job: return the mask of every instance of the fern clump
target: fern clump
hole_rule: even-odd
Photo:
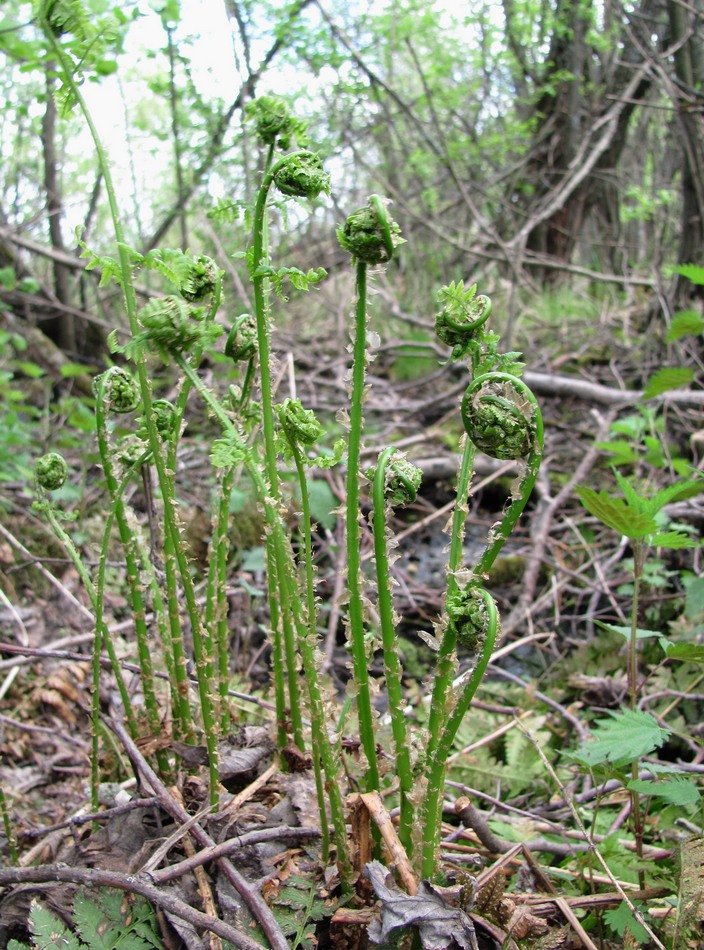
[[[93,950],[163,950],[163,944],[159,935],[154,911],[147,902],[124,895],[118,891],[106,889],[90,896],[81,892],[74,901],[72,929],[37,901],[33,901],[29,921],[29,925],[32,936],[31,948],[35,950],[80,950],[87,947]],[[28,950],[28,945],[12,939],[8,945],[8,950]]]

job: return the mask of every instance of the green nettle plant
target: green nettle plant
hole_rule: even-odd
[[[701,541],[677,527],[671,527],[664,511],[666,505],[702,492],[701,480],[681,479],[658,491],[649,492],[647,484],[637,485],[615,470],[615,477],[621,496],[583,486],[577,488],[577,494],[585,508],[605,525],[628,539],[632,550],[632,573],[633,577],[630,626],[620,626],[601,624],[604,628],[625,638],[628,648],[627,671],[629,707],[610,714],[610,718],[596,722],[591,740],[581,746],[572,756],[576,761],[602,778],[618,778],[628,790],[631,804],[631,820],[637,855],[640,861],[639,876],[641,888],[645,882],[645,869],[642,863],[645,828],[644,800],[654,797],[681,806],[696,804],[700,798],[696,784],[675,766],[649,764],[647,769],[657,777],[640,777],[641,759],[663,746],[672,733],[652,714],[638,707],[643,684],[639,668],[638,643],[653,638],[658,639],[667,658],[702,662],[702,650],[697,644],[672,643],[659,631],[639,627],[640,600],[648,556],[656,549],[679,549],[698,547]]]
[[[253,288],[254,312],[237,317],[228,331],[216,321],[222,297],[220,271],[212,260],[177,250],[156,250],[143,257],[125,243],[110,167],[81,92],[67,32],[84,30],[83,44],[89,44],[90,22],[55,20],[60,3],[43,4],[40,17],[52,55],[63,78],[62,103],[79,106],[92,133],[112,216],[118,258],[99,257],[84,248],[89,267],[100,267],[103,282],[115,279],[122,292],[129,331],[126,343],[111,335],[111,347],[130,368],[110,367],[95,383],[97,441],[110,505],[96,572],[85,568],[50,495],[66,478],[65,463],[53,453],[36,463],[39,503],[74,559],[90,595],[96,618],[93,693],[93,797],[97,808],[101,653],[106,651],[119,686],[130,733],[158,732],[165,717],[179,741],[207,745],[211,806],[219,803],[218,740],[230,726],[226,587],[230,499],[240,473],[245,473],[262,512],[277,739],[283,763],[313,765],[318,795],[325,861],[333,845],[343,890],[354,883],[343,798],[340,724],[331,720],[318,651],[319,608],[313,562],[308,467],[334,465],[346,456],[347,626],[353,695],[363,755],[361,783],[368,793],[397,785],[400,807],[399,838],[422,876],[436,876],[446,762],[459,728],[486,671],[500,628],[497,606],[483,584],[531,495],[541,459],[544,434],[539,406],[520,376],[519,354],[499,352],[499,337],[487,327],[492,304],[473,287],[454,282],[440,290],[436,331],[455,361],[465,361],[470,375],[460,410],[465,434],[451,527],[445,612],[438,622],[427,729],[410,722],[406,715],[390,567],[395,543],[389,526],[392,508],[414,501],[422,475],[403,455],[388,448],[368,475],[361,472],[369,319],[367,295],[369,270],[390,263],[404,242],[384,198],[374,195],[338,229],[339,243],[351,255],[356,281],[347,435],[331,454],[313,450],[325,433],[317,418],[296,399],[274,404],[271,343],[273,300],[280,306],[287,282],[303,292],[327,276],[321,268],[304,271],[273,265],[269,237],[270,196],[311,201],[329,193],[330,181],[316,152],[290,147],[303,141],[304,129],[279,98],[265,97],[252,103],[248,112],[264,149],[262,178],[251,213],[252,241],[245,255]],[[179,516],[177,461],[188,394],[196,391],[221,429],[210,457],[217,477],[204,604],[198,601]],[[465,564],[463,545],[475,451],[516,463],[518,473],[501,519],[492,527],[477,563]],[[122,549],[144,696],[144,709],[135,709],[126,690],[104,615],[106,568],[115,533]],[[383,684],[369,680],[375,652],[382,652],[394,752],[392,772],[380,768],[377,749],[383,737],[371,694]],[[370,483],[379,627],[371,623],[365,605],[374,594],[360,561],[361,495]],[[223,335],[235,382],[223,396],[212,391],[197,372],[203,355]],[[159,516],[152,515],[147,536],[125,500],[125,490],[135,478],[155,488]],[[151,369],[156,359],[177,369],[182,383],[173,405],[156,397]],[[173,292],[139,307],[133,279],[140,268],[155,271]],[[300,492],[300,544],[292,545],[283,466],[296,478]],[[174,765],[165,749],[156,757],[160,773],[169,777]],[[195,663],[195,689],[187,670],[189,638]],[[157,656],[168,673],[163,687],[154,675]],[[458,649],[469,657],[469,668],[460,672]]]

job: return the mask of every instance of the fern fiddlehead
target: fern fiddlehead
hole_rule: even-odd
[[[455,360],[468,354],[474,377],[462,399],[461,412],[466,438],[458,482],[458,496],[453,517],[445,623],[437,660],[429,720],[425,767],[430,777],[423,812],[423,874],[433,873],[440,826],[439,802],[447,754],[489,662],[497,634],[498,617],[493,599],[482,588],[486,576],[523,510],[535,484],[543,450],[543,428],[540,410],[530,389],[514,373],[499,371],[495,367],[517,369],[523,364],[517,363],[518,353],[499,354],[496,347],[499,337],[484,328],[492,307],[489,298],[475,295],[476,285],[466,290],[461,282],[442,289],[441,296],[446,306],[436,318],[436,330],[443,341],[452,346]],[[468,494],[476,449],[497,459],[518,461],[523,468],[517,484],[512,489],[510,503],[499,524],[491,528],[485,548],[465,587],[459,585]],[[454,696],[451,691],[458,641],[473,650],[480,646],[479,659],[469,679]],[[481,615],[486,615],[486,633],[482,633]]]

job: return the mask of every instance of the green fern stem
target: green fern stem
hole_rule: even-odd
[[[281,608],[281,623],[287,668],[290,672],[289,691],[290,709],[279,709],[279,694],[277,690],[277,716],[279,724],[290,714],[294,740],[299,749],[304,750],[302,715],[293,618],[293,601],[297,596],[296,585],[291,580],[291,559],[286,555],[285,535],[278,507],[269,493],[269,484],[254,461],[249,450],[243,442],[236,428],[216,398],[205,385],[190,364],[180,354],[176,353],[172,357],[218,420],[224,431],[230,434],[239,445],[246,469],[263,505],[268,532],[267,549],[274,572],[268,582],[271,604],[276,612],[272,620],[272,624]]]
[[[339,779],[340,766],[339,759],[335,754],[327,729],[325,713],[318,675],[318,666],[315,653],[317,637],[316,622],[317,611],[316,607],[312,552],[310,501],[301,449],[284,428],[291,449],[299,481],[301,496],[301,518],[303,534],[306,602],[305,619],[299,631],[299,645],[308,694],[316,784],[321,823],[323,861],[327,860],[329,845],[329,830],[325,805],[326,797],[329,801],[337,856],[338,869],[343,887],[346,891],[351,887],[352,871],[346,832],[345,811]],[[320,767],[324,775],[324,788]]]
[[[399,778],[400,798],[400,814],[399,837],[408,855],[412,855],[412,834],[414,818],[414,809],[410,799],[413,786],[413,776],[407,734],[402,686],[402,670],[399,654],[390,581],[390,571],[387,544],[387,486],[388,466],[394,455],[394,448],[387,448],[381,453],[375,470],[373,484],[373,527],[378,606],[388,702],[396,759],[396,772]]]
[[[457,732],[489,664],[496,640],[499,624],[497,608],[492,596],[484,589],[476,588],[476,596],[481,598],[486,615],[481,651],[475,667],[456,700],[454,705],[446,720],[436,747],[426,764],[428,783],[423,805],[422,824],[422,846],[421,871],[422,877],[430,879],[435,874],[437,854],[440,839],[442,819],[442,800],[447,762]]]
[[[428,740],[425,752],[425,760],[431,759],[438,743],[442,726],[446,718],[446,697],[451,684],[455,668],[456,639],[452,625],[445,624],[436,663],[433,681],[433,689],[428,724]],[[459,588],[456,576],[462,565],[464,555],[463,548],[466,521],[468,513],[468,500],[469,488],[473,474],[475,446],[465,434],[463,452],[458,477],[456,502],[453,513],[452,528],[448,567],[448,580],[447,597]]]
[[[224,471],[220,480],[217,503],[213,519],[213,530],[209,553],[206,599],[205,626],[214,632],[217,654],[220,729],[225,733],[231,724],[228,704],[229,674],[229,652],[226,591],[227,561],[229,548],[228,535],[228,528],[230,509],[230,501],[235,479],[235,467],[230,467]]]
[[[367,283],[367,264],[358,259],[356,266],[356,303],[353,351],[352,386],[349,420],[348,465],[346,485],[346,517],[350,636],[360,736],[367,763],[365,781],[366,791],[379,789],[379,775],[368,669],[368,661],[363,610],[360,550],[359,497],[359,471],[363,422],[363,404],[366,370]]]
[[[137,317],[136,297],[131,266],[108,157],[89,109],[73,76],[72,62],[56,39],[46,18],[43,14],[40,21],[45,35],[60,65],[64,80],[80,107],[93,141],[106,192],[116,242],[121,273],[121,287],[130,329],[133,336],[137,336],[140,330]],[[136,359],[140,393],[147,430],[164,506],[165,544],[171,543],[178,566],[187,610],[193,633],[195,645],[201,646],[200,619],[186,553],[178,531],[175,498],[160,449],[160,441],[152,409],[152,398],[145,353],[140,351]],[[209,696],[206,664],[201,656],[201,663],[197,663],[201,707],[208,751],[211,785],[210,794],[213,805],[217,802],[219,782],[217,755],[217,742]]]
[[[125,556],[126,575],[137,644],[138,658],[148,725],[151,732],[155,734],[159,732],[161,724],[154,680],[151,652],[140,568],[139,542],[129,525],[122,496],[122,491],[114,471],[107,420],[107,412],[111,399],[111,384],[124,376],[124,371],[116,367],[111,367],[97,379],[95,411],[97,438],[102,467],[111,501],[111,508]],[[101,558],[101,588],[98,592],[97,601],[103,605],[104,562]],[[165,754],[161,753],[158,760],[160,770],[169,769]]]
[[[100,654],[103,646],[105,646],[124,709],[130,735],[135,739],[139,732],[130,697],[123,679],[121,669],[108,628],[103,618],[102,603],[98,598],[94,584],[72,540],[59,521],[50,501],[46,500],[41,506],[52,529],[68,554],[89,597],[96,620],[96,628],[94,637],[92,669],[92,727],[91,792],[92,806],[97,810],[99,777],[98,768],[98,723],[100,668]]]
[[[266,476],[268,483],[267,495],[277,507],[282,503],[278,476],[271,371],[269,311],[266,277],[260,271],[268,260],[267,207],[269,192],[279,170],[294,156],[307,154],[304,150],[282,158],[270,165],[274,145],[269,148],[268,165],[258,192],[254,211],[251,274],[254,293],[254,303],[259,361],[259,375]],[[268,582],[270,613],[274,640],[272,659],[277,714],[279,746],[285,740],[282,725],[289,712],[296,744],[304,750],[295,644],[293,637],[293,627],[290,621],[290,605],[274,602],[279,597],[279,589],[275,579]],[[283,554],[282,546],[268,540],[266,547],[269,574],[281,577],[284,572],[282,563],[274,564]],[[276,641],[280,634],[276,620],[280,615],[283,632],[283,651]],[[281,662],[282,652],[286,660],[286,672]],[[288,686],[288,708],[285,701],[286,682]]]

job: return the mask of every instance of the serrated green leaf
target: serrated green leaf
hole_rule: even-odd
[[[671,270],[672,273],[679,274],[685,277],[693,283],[697,285],[704,285],[704,267],[691,263],[674,266]]]
[[[649,713],[638,710],[623,710],[609,713],[610,718],[597,721],[592,731],[593,738],[580,745],[574,756],[588,766],[593,767],[606,764],[616,767],[632,762],[662,746],[669,736],[670,731],[661,727],[655,718]]]
[[[53,914],[34,900],[30,914],[30,930],[33,936],[33,943],[37,950],[74,950],[80,950],[80,945],[77,939],[63,923],[56,918]]]
[[[643,398],[648,399],[666,392],[690,384],[694,377],[694,369],[687,367],[665,367],[653,374],[649,379],[643,392]]]
[[[627,503],[624,499],[611,497],[604,491],[597,492],[584,486],[577,486],[576,493],[586,509],[605,524],[624,536],[635,539],[645,537],[656,530],[657,526],[655,522]]]
[[[696,804],[699,800],[700,794],[695,784],[688,778],[681,776],[674,776],[660,782],[649,779],[633,779],[626,784],[629,789],[645,795],[662,799],[671,804],[683,806]]]
[[[600,621],[596,621],[596,625],[602,629],[616,634],[627,640],[631,638],[631,626],[622,625],[611,625]],[[661,637],[661,632],[653,630],[641,628],[636,628],[636,639],[641,640],[656,637]]]
[[[604,915],[605,920],[609,927],[619,935],[622,939],[628,930],[631,935],[640,945],[645,946],[649,941],[649,934],[641,924],[637,921],[632,912],[626,903],[622,902],[617,908],[612,908],[607,910]]]
[[[704,577],[699,577],[691,580],[686,589],[685,602],[685,615],[689,621],[697,622],[704,614]]]
[[[12,366],[31,379],[37,379],[47,374],[46,371],[35,363],[28,361],[13,361]]]
[[[704,332],[704,319],[700,313],[696,311],[681,311],[674,315],[671,325],[665,338],[667,342],[672,342],[686,335],[697,335]]]
[[[624,464],[632,462],[637,459],[637,454],[631,442],[624,440],[615,440],[600,442],[596,442],[596,448],[615,456],[614,464]]]
[[[109,950],[112,945],[111,936],[111,928],[106,921],[104,912],[94,901],[88,898],[83,894],[78,894],[74,902],[73,916],[80,936],[83,943],[97,950]]]
[[[60,366],[60,373],[63,378],[71,378],[86,375],[92,375],[94,368],[75,362],[68,362]]]
[[[699,664],[704,664],[704,645],[700,645],[691,643],[675,643],[669,642],[666,647],[663,643],[664,650],[668,659],[672,659]]]
[[[649,543],[656,547],[661,547],[673,550],[696,547],[701,543],[684,532],[678,531],[668,531],[666,532],[658,532],[650,537]]]

